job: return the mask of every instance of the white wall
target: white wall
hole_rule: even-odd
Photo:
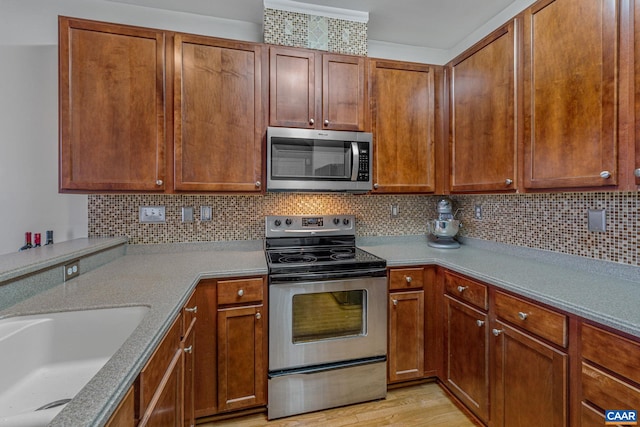
[[[58,194],[58,97],[57,16],[62,15],[208,35],[213,36],[252,41],[262,41],[262,26],[253,24],[157,10],[98,0],[0,0],[0,254],[14,252],[24,244],[24,232],[41,232],[44,241],[46,230],[54,230],[54,239],[59,242],[88,235],[87,196]]]

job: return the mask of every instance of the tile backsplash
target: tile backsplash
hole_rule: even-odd
[[[428,220],[435,217],[437,196],[406,195],[369,195],[282,193],[269,193],[264,195],[89,195],[89,236],[126,236],[134,244],[247,240],[264,239],[264,217],[268,215],[289,214],[294,215],[351,213],[356,215],[357,235],[362,236],[388,236],[425,234]],[[475,195],[451,195],[455,208],[461,208],[457,217],[463,221],[462,236],[564,253],[636,266],[640,266],[640,194],[631,192],[591,192],[585,193]],[[141,224],[138,219],[140,206],[151,206],[166,205],[166,222],[161,224]],[[587,209],[606,209],[606,232],[591,232],[587,230]],[[182,206],[192,206],[196,209],[194,222],[181,223],[181,210]],[[200,221],[200,206],[212,206],[213,220]],[[474,220],[474,208],[478,204],[482,209],[482,220]],[[399,216],[391,217],[391,204],[398,204]]]

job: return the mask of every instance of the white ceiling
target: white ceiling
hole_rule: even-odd
[[[359,11],[369,13],[368,34],[370,40],[436,49],[449,50],[480,28],[492,18],[519,0],[296,0],[302,3]],[[197,14],[261,24],[263,19],[263,0],[110,0],[118,2],[142,6]]]

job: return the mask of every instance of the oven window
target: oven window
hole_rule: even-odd
[[[292,333],[293,343],[300,343],[352,336],[358,336],[366,334],[366,290],[353,290],[351,291],[328,292],[305,294],[298,294],[293,296],[293,329]]]
[[[272,179],[351,179],[351,163],[352,155],[350,142],[338,141],[303,140],[284,138],[272,138],[271,147]]]

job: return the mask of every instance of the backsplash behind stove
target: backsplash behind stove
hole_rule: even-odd
[[[264,239],[264,219],[266,215],[356,214],[357,236],[389,236],[425,234],[428,220],[436,216],[435,206],[439,196],[403,195],[370,195],[279,193],[262,195],[89,195],[89,237],[112,236],[126,236],[132,244],[249,240]],[[462,236],[582,256],[636,266],[640,266],[640,194],[631,192],[590,192],[582,193],[480,195],[451,195],[455,208],[460,208],[459,219],[463,221]],[[166,222],[162,224],[142,224],[138,222],[139,206],[166,205]],[[588,232],[587,227],[587,209],[607,209],[607,232]],[[189,223],[181,223],[181,210],[182,206],[194,206],[195,220]],[[203,222],[199,220],[200,206],[212,206],[214,220]],[[474,205],[482,206],[483,220],[474,219]],[[398,204],[400,214],[393,219],[390,214],[392,204]]]

